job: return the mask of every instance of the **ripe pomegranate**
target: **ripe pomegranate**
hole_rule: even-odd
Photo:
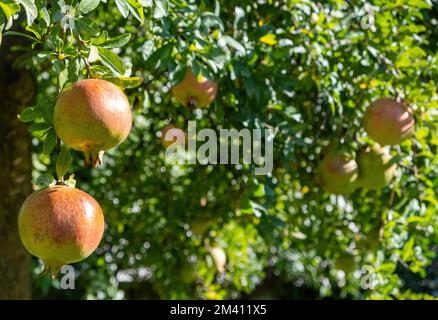
[[[362,187],[371,190],[377,190],[386,187],[394,176],[397,168],[396,164],[392,163],[392,159],[390,154],[388,148],[383,148],[376,144],[372,147],[368,146],[359,151],[357,158],[357,162],[359,167],[359,182]]]
[[[358,169],[356,161],[350,158],[347,154],[330,152],[324,156],[319,165],[319,173],[321,184],[327,191],[336,194],[347,194],[354,191],[357,187]]]
[[[161,131],[161,139],[162,143],[166,148],[176,142],[177,143],[181,143],[181,144],[185,143],[186,139],[186,137],[184,131],[177,127],[176,125],[172,124],[167,124]]]
[[[173,87],[172,92],[178,102],[185,106],[199,107],[204,108],[209,106],[214,100],[216,96],[217,92],[217,84],[213,81],[211,81],[203,77],[199,79],[193,73],[191,69],[189,68],[186,73],[185,78],[178,84]]]
[[[88,194],[76,188],[63,185],[57,185],[33,193],[24,202],[19,212],[18,223],[20,237],[26,249],[32,254],[42,259],[45,266],[45,272],[56,275],[61,267],[66,264],[77,262],[86,258],[97,248],[102,237],[104,229],[104,218],[101,208],[95,199]]]
[[[130,131],[132,123],[132,114],[128,99],[121,89],[115,85],[107,81],[99,79],[88,79],[79,81],[62,91],[57,100],[54,112],[54,126],[58,136],[65,143],[75,150],[82,151],[85,156],[85,164],[95,167],[101,164],[104,151],[113,148],[126,139]]]
[[[413,133],[415,122],[411,110],[404,104],[388,98],[383,98],[375,101],[368,107],[364,115],[364,127],[370,138],[383,146],[390,145],[395,145],[399,144]]]

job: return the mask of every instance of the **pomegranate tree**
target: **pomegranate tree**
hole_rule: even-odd
[[[198,77],[193,73],[191,69],[188,69],[183,80],[180,83],[173,87],[172,92],[178,102],[185,106],[199,107],[204,108],[209,106],[214,100],[216,96],[217,92],[217,84],[213,81],[207,79],[203,77]]]
[[[395,100],[384,98],[375,101],[368,107],[364,115],[364,127],[370,138],[377,142],[382,146],[399,144],[413,133],[415,122],[411,110],[404,104]]]
[[[63,185],[57,185],[33,193],[24,202],[19,212],[18,223],[20,237],[26,249],[32,254],[42,259],[45,266],[45,272],[55,275],[63,265],[80,261],[89,256],[98,246],[104,232],[104,218],[101,208],[95,199],[88,194],[76,188]]]
[[[99,79],[88,79],[82,80],[63,90],[59,96],[56,103],[54,113],[54,126],[57,134],[61,140],[75,150],[82,151],[85,156],[85,164],[95,167],[101,164],[103,155],[105,151],[116,146],[126,139],[130,131],[132,123],[132,114],[128,99],[121,89],[115,85],[107,81]]]
[[[375,190],[383,188],[389,184],[395,174],[397,166],[392,162],[392,158],[389,152],[388,148],[383,148],[376,144],[372,147],[368,146],[359,151],[357,158],[357,162],[359,167],[359,182],[362,187],[371,190]]]
[[[354,191],[357,187],[358,169],[356,161],[344,153],[340,153],[330,152],[324,156],[319,165],[319,174],[321,185],[328,191],[337,194],[347,194]]]

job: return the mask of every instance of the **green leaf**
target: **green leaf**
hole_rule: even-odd
[[[45,131],[51,128],[51,125],[47,123],[43,122],[39,122],[41,123],[35,123],[28,128],[29,133],[30,132]]]
[[[108,49],[100,47],[97,47],[99,56],[103,65],[107,67],[114,73],[121,76],[125,73],[125,67],[122,61],[117,54],[116,54],[112,51]]]
[[[52,152],[55,147],[57,138],[54,128],[52,128],[47,132],[45,140],[43,144],[43,153],[48,155]]]
[[[192,71],[195,76],[198,77],[201,72],[201,66],[196,59],[192,61]]]
[[[406,223],[422,223],[426,221],[427,219],[425,217],[419,216],[412,216],[406,219]]]
[[[75,20],[75,23],[78,29],[92,36],[94,36],[98,34],[98,31],[91,26],[92,22],[91,23],[90,19],[83,18]]]
[[[50,25],[50,21],[51,21],[50,15],[48,11],[45,7],[41,7],[40,10],[40,15],[43,19],[46,24],[46,26],[49,26]]]
[[[56,73],[61,73],[64,68],[64,63],[58,60],[55,60],[53,63],[53,68]]]
[[[127,0],[129,10],[138,21],[142,24],[143,24],[144,20],[144,10],[142,6],[138,0]]]
[[[414,67],[418,65],[425,62],[421,59],[423,58],[427,55],[425,51],[421,48],[419,47],[413,47],[406,50],[398,55],[396,63],[395,63],[398,68]]]
[[[50,185],[55,183],[56,181],[52,175],[46,173],[44,174],[39,175],[35,181],[35,184],[39,186],[46,187],[50,186]]]
[[[122,88],[126,89],[130,89],[135,88],[141,85],[142,81],[142,77],[104,77],[103,79],[113,83]]]
[[[8,31],[3,34],[5,36],[19,36],[24,37],[30,39],[34,41],[38,41],[38,39],[27,34],[15,31]]]
[[[179,64],[176,69],[173,75],[173,79],[172,84],[175,85],[180,83],[184,78],[187,70],[187,66],[183,64]]]
[[[28,107],[23,110],[18,116],[18,119],[22,122],[29,122],[41,115],[41,110],[36,108],[32,106],[33,107]]]
[[[67,83],[68,79],[68,70],[69,69],[65,68],[59,73],[58,77],[58,81],[60,90],[62,90],[63,89],[65,84]]]
[[[17,2],[21,4],[24,8],[26,13],[27,20],[27,24],[29,25],[33,24],[34,20],[36,19],[38,15],[38,11],[34,0],[18,0]]]
[[[153,4],[154,0],[139,0],[140,4],[144,7],[151,8],[153,7]]]
[[[100,76],[104,76],[109,73],[107,72],[109,71],[108,68],[102,65],[99,65],[95,64],[90,67],[90,71],[93,72],[91,73],[97,76],[100,75]]]
[[[402,252],[402,260],[406,262],[410,261],[414,253],[413,246],[414,248],[414,238],[411,237],[407,243],[405,245]]]
[[[383,271],[391,273],[393,273],[396,268],[396,264],[391,262],[389,262],[381,265],[375,270],[378,271]]]
[[[115,0],[116,4],[117,7],[122,16],[126,19],[129,14],[129,5],[126,0]]]
[[[68,82],[73,83],[77,81],[79,77],[78,77],[80,70],[80,66],[79,59],[75,59],[70,61],[68,67],[67,66],[68,72]]]
[[[105,30],[101,32],[99,36],[92,39],[91,38],[91,43],[94,45],[100,45],[104,43],[108,40],[108,34]]]
[[[0,0],[0,7],[3,11],[6,17],[6,20],[8,20],[14,15],[20,11],[20,6],[15,3],[9,3],[1,2]]]
[[[29,25],[25,27],[25,30],[30,32],[34,34],[37,39],[40,40],[41,38],[40,30],[39,30],[38,26],[34,25]]]
[[[58,179],[58,180],[62,180],[63,176],[69,171],[72,161],[72,157],[69,149],[66,145],[62,145],[61,149],[57,157],[56,162],[56,172]]]
[[[40,52],[36,54],[36,57],[41,61],[47,59],[52,55],[53,55],[53,52],[51,51],[40,51]]]
[[[231,37],[229,36],[224,36],[223,39],[227,44],[229,46],[235,49],[236,50],[240,53],[244,55],[246,53],[246,49],[241,44]]]
[[[260,184],[255,191],[254,190],[253,196],[259,198],[263,197],[267,194],[265,194],[265,189],[263,184]]]
[[[1,37],[2,32],[5,27],[5,25],[8,21],[5,16],[4,14],[0,14],[0,35]]]
[[[86,14],[96,9],[100,2],[100,0],[83,0],[79,3],[78,10],[79,12],[85,14]]]
[[[151,68],[156,68],[159,61],[165,60],[169,58],[172,52],[173,48],[173,43],[169,43],[164,45],[158,49],[153,53],[150,56],[146,62],[146,67]]]
[[[43,118],[46,123],[53,124],[53,108],[51,104],[47,103],[41,106],[42,114]]]
[[[154,11],[153,16],[155,19],[160,19],[167,16],[168,15],[167,8],[167,1],[161,0],[155,0],[155,7]]]
[[[129,33],[121,35],[107,40],[103,43],[99,45],[102,47],[108,49],[114,48],[118,48],[122,47],[128,43],[131,37],[131,34]]]

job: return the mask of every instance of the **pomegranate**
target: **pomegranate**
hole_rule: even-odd
[[[132,114],[128,99],[121,89],[115,85],[107,81],[99,79],[87,79],[79,81],[62,91],[57,100],[54,112],[54,126],[57,134],[61,140],[75,150],[82,151],[85,156],[85,164],[95,167],[101,164],[103,155],[105,151],[114,147],[126,139],[130,131],[132,123]]]
[[[175,125],[173,124],[169,124],[164,127],[161,131],[161,139],[162,143],[166,148],[175,143],[181,144],[185,143],[186,139],[186,137],[184,131],[179,128]]]
[[[27,198],[20,209],[18,220],[19,234],[25,248],[32,254],[42,259],[45,266],[45,272],[56,275],[61,267],[66,264],[77,262],[86,258],[97,248],[102,237],[104,229],[104,218],[101,208],[95,199],[88,194],[76,188],[63,185],[56,186],[36,191]]]
[[[399,144],[413,133],[415,122],[411,110],[404,104],[388,98],[383,98],[375,101],[368,107],[364,115],[364,127],[370,138],[383,146],[390,145],[395,145]]]
[[[217,84],[213,81],[211,81],[203,77],[197,78],[193,73],[191,69],[189,68],[186,73],[185,78],[178,84],[173,87],[172,92],[178,102],[185,106],[199,107],[204,108],[209,106],[214,100],[216,96],[217,92]]]
[[[325,155],[319,165],[319,175],[322,186],[328,191],[335,194],[347,194],[354,191],[357,187],[358,169],[356,161],[350,158],[347,154],[331,152]]]
[[[383,148],[376,144],[372,147],[368,146],[359,151],[357,158],[357,162],[359,167],[359,182],[362,187],[371,190],[377,190],[386,187],[394,176],[397,168],[396,164],[392,163],[388,148]]]

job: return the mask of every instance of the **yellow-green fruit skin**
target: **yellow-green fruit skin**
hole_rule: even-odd
[[[345,154],[341,153],[329,153],[325,155],[320,163],[318,168],[321,185],[328,191],[335,194],[347,194],[352,192],[357,188],[358,168],[356,161]]]
[[[383,148],[377,145],[370,147],[369,146],[360,150],[357,157],[357,161],[359,168],[359,182],[362,187],[369,190],[378,190],[387,186],[395,175],[397,167],[396,164],[392,163],[392,158],[387,148]]]
[[[90,155],[95,158],[98,153],[113,148],[126,139],[131,129],[132,123],[132,115],[130,105],[126,96],[120,88],[113,84],[107,81],[99,79],[86,79],[77,82],[62,91],[57,100],[54,111],[54,127],[59,138],[66,144],[72,148]]]

